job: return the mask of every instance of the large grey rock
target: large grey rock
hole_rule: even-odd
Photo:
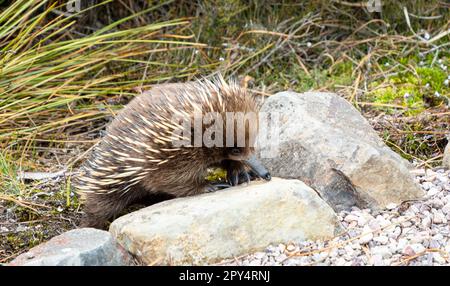
[[[301,94],[293,92],[282,92],[269,97],[261,108],[261,112],[265,112],[270,118],[279,118],[278,133],[262,132],[259,138],[260,153],[261,160],[268,170],[275,176],[286,178],[295,178],[301,180],[318,191],[325,200],[337,211],[347,209],[355,205],[362,208],[380,209],[391,203],[399,203],[403,201],[423,197],[423,192],[409,174],[409,163],[387,147],[368,123],[352,105],[337,95],[332,93],[309,92]],[[269,154],[268,150],[278,146],[278,154]],[[272,126],[271,131],[277,129]]]
[[[446,147],[444,151],[443,164],[443,166],[449,169],[450,169],[450,134],[449,137],[449,142]]]
[[[162,202],[118,218],[111,224],[110,231],[121,245],[145,264],[176,265],[202,265],[214,263],[224,259],[264,249],[269,244],[310,239],[328,239],[334,237],[340,230],[340,224],[333,211],[313,190],[298,180],[284,180],[275,177],[271,182],[253,182],[248,186],[240,186],[212,193]]]
[[[11,266],[108,266],[133,265],[134,259],[118,244],[114,240],[108,232],[96,229],[88,228],[82,228],[69,231],[53,238],[47,242],[33,248],[26,253],[19,256],[10,263]]]

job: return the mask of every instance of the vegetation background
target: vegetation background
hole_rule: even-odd
[[[449,65],[450,5],[447,1],[334,0],[326,1],[251,0],[143,1],[120,0],[114,1],[80,1],[79,11],[75,2],[44,0],[0,1],[0,263],[6,262],[35,245],[76,226],[80,214],[78,198],[70,187],[71,175],[89,150],[101,136],[105,126],[122,106],[140,91],[162,82],[187,81],[219,71],[226,76],[243,79],[253,93],[263,98],[282,90],[308,91],[313,90],[336,92],[358,108],[392,149],[420,167],[430,168],[440,164],[450,125]]]

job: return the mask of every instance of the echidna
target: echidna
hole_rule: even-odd
[[[211,80],[203,79],[198,81],[179,84],[166,84],[160,85],[134,98],[116,117],[107,128],[105,135],[81,168],[81,175],[75,179],[75,187],[80,190],[85,203],[84,210],[86,214],[83,225],[92,227],[103,228],[108,220],[118,215],[124,208],[133,203],[140,202],[154,203],[170,198],[197,194],[216,189],[205,180],[210,167],[223,167],[227,172],[227,179],[231,186],[249,180],[248,171],[270,181],[270,175],[262,165],[255,159],[253,142],[257,133],[249,132],[251,125],[257,125],[257,118],[250,123],[248,119],[243,126],[233,121],[232,135],[226,135],[226,129],[231,127],[231,121],[226,120],[227,113],[257,113],[257,105],[253,97],[240,85],[235,81],[226,82],[220,75]],[[214,124],[218,122],[223,125],[223,146],[206,146],[201,141],[201,146],[195,145],[180,146],[181,140],[188,140],[191,144],[196,131],[194,121],[196,115],[214,114],[223,117],[222,123],[216,118],[200,125],[201,135]],[[239,145],[237,133],[243,131],[245,135],[245,143]],[[187,126],[181,122],[192,123]]]

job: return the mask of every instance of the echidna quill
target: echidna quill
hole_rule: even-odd
[[[85,202],[84,211],[86,215],[82,226],[103,228],[108,220],[118,215],[130,204],[144,202],[152,204],[170,198],[193,195],[217,189],[220,185],[211,185],[205,180],[209,167],[223,167],[227,172],[228,185],[236,185],[244,181],[249,181],[251,175],[270,180],[270,175],[254,156],[254,145],[258,122],[256,102],[246,89],[234,81],[226,82],[220,75],[211,80],[206,79],[180,84],[163,84],[134,98],[116,117],[106,129],[106,134],[95,148],[81,168],[81,175],[73,181]]]

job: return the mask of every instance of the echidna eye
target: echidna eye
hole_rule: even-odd
[[[234,155],[240,155],[241,154],[241,150],[238,148],[235,148],[231,149],[231,154]]]

